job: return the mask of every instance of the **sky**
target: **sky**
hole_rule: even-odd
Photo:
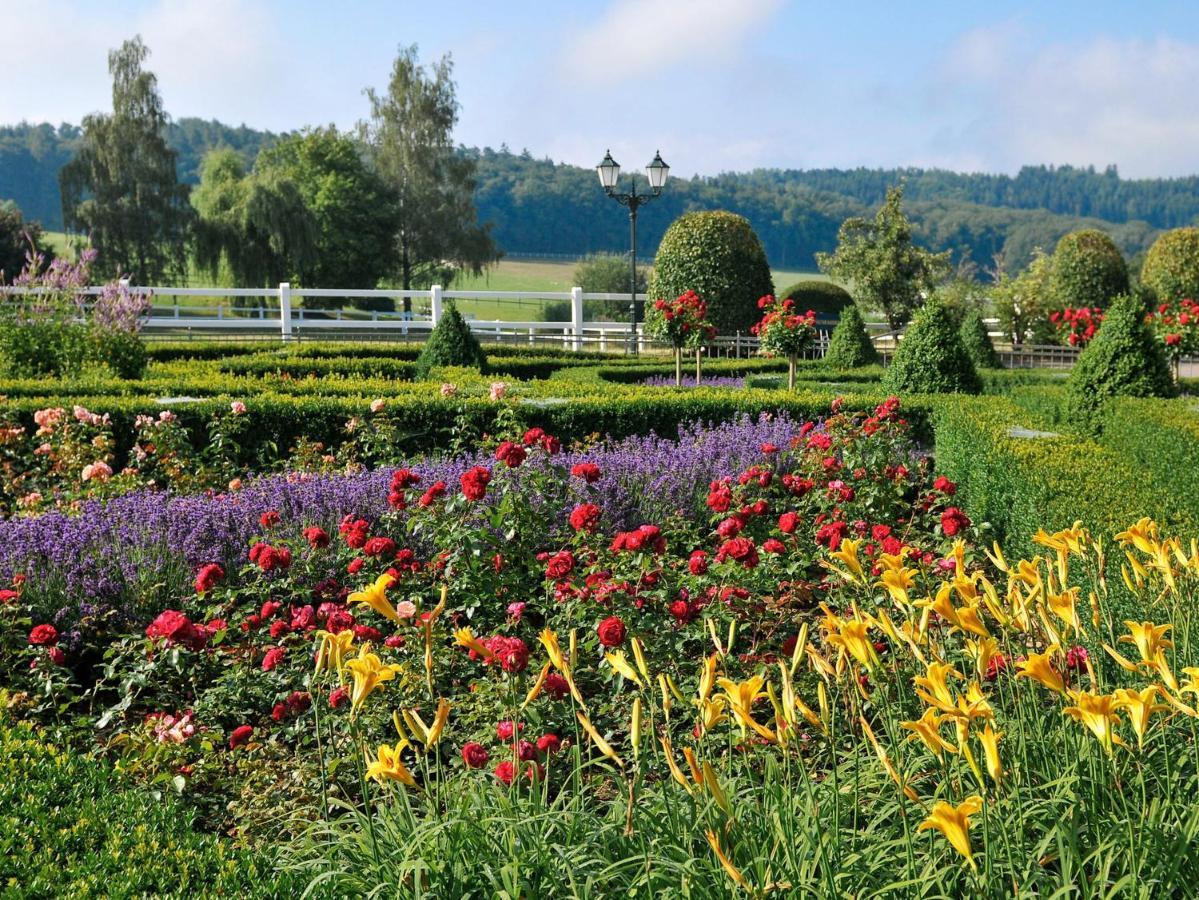
[[[347,130],[368,113],[363,88],[385,88],[397,47],[415,43],[427,62],[451,53],[461,109],[455,138],[465,145],[529,149],[533,156],[593,167],[608,148],[625,168],[642,168],[659,149],[676,176],[778,168],[918,166],[1014,174],[1024,164],[1116,165],[1126,178],[1199,173],[1199,0],[1055,0],[1044,2],[897,0],[584,0],[481,2],[385,0],[0,0],[5,63],[0,122],[75,122],[110,105],[107,51],[139,32],[147,44],[166,108],[173,117],[196,116],[279,131],[332,123]]]

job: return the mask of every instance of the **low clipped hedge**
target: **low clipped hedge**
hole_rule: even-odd
[[[1119,398],[1110,403],[1104,412],[1101,444],[1130,460],[1161,489],[1167,490],[1199,521],[1199,402],[1194,399],[1169,400],[1155,399]]]
[[[305,884],[277,870],[267,848],[259,852],[235,848],[230,841],[193,829],[194,813],[181,801],[124,783],[107,765],[53,746],[27,725],[1,725],[0,730],[0,893],[7,897],[43,898],[62,897],[224,896],[254,897],[299,896]]]
[[[1165,489],[1147,479],[1144,466],[1122,451],[1087,438],[1061,433],[1053,437],[1019,436],[1014,430],[1036,424],[1035,419],[1009,398],[981,398],[940,397],[931,408],[938,470],[958,484],[960,502],[977,522],[989,522],[1006,549],[1012,553],[1034,553],[1032,538],[1039,526],[1051,531],[1070,526],[1076,519],[1107,538],[1145,515],[1152,513],[1167,534],[1199,535],[1199,516],[1177,491]]]

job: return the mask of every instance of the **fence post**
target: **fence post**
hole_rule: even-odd
[[[583,291],[581,287],[571,287],[571,306],[573,342],[573,350],[577,352],[582,350],[583,330]]]
[[[433,285],[430,290],[431,310],[432,323],[434,327],[438,324],[442,315],[442,285]]]
[[[290,283],[284,282],[279,284],[278,293],[280,311],[281,333],[281,339],[285,342],[290,340],[292,336],[291,295]]]

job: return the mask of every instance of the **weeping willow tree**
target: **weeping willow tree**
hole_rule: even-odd
[[[194,241],[196,266],[215,278],[224,275],[237,286],[268,287],[293,278],[313,261],[317,252],[317,224],[295,183],[272,172],[247,174],[240,156],[231,148],[213,150],[203,159],[200,185],[193,191],[191,200],[199,215]],[[236,297],[235,306],[242,306],[254,301]]]

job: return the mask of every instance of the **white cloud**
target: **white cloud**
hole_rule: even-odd
[[[990,168],[1012,169],[1028,162],[1102,166],[1115,163],[1126,176],[1179,175],[1199,170],[1199,45],[1163,36],[1151,40],[1102,37],[1079,43],[1054,43],[1034,48],[1022,39],[1023,33],[1005,25],[996,33],[970,32],[956,43],[936,73],[933,93],[949,104],[959,128],[938,140],[938,149],[949,155],[981,155]]]
[[[781,0],[615,0],[598,21],[581,26],[568,38],[560,56],[560,65],[564,74],[573,80],[592,85],[610,84],[643,77],[671,66],[682,64],[703,68],[736,58],[746,37],[773,15],[783,5]]]

